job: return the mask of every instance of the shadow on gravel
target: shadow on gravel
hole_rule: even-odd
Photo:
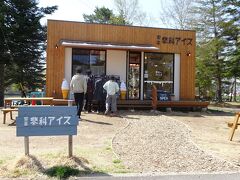
[[[87,121],[87,122],[99,124],[104,125],[112,125],[114,124],[104,122],[96,121],[94,121],[86,119],[82,119],[81,121]]]
[[[17,123],[13,122],[9,124],[7,125],[9,126],[16,126],[16,124]]]
[[[124,118],[131,119],[139,119],[141,118],[130,117],[126,114],[122,114],[123,119]],[[135,115],[137,115],[136,113]]]
[[[211,116],[211,115],[214,116],[234,116],[235,114],[235,112],[230,112],[229,110],[229,112],[221,110],[213,109],[208,109],[208,113],[209,111],[208,115]]]
[[[146,111],[140,110],[142,111],[133,111],[135,112],[127,111],[121,111],[121,116],[130,119],[139,119],[141,118],[131,117],[132,116],[139,116],[143,115],[144,116],[159,116],[163,115],[170,116],[179,116],[196,117],[213,116],[234,116],[235,114],[235,112],[228,111],[219,109],[208,109],[207,112],[195,111],[189,111],[185,110],[185,111],[174,110],[170,112],[162,111],[155,111],[155,112],[147,110]]]

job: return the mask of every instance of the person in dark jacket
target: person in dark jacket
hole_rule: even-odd
[[[104,83],[105,85],[106,80],[105,75],[101,75],[100,79],[97,80],[95,84],[94,99],[96,100],[97,104],[97,113],[103,113],[105,110],[105,104],[106,96],[106,92],[103,87]]]
[[[87,73],[87,90],[85,98],[86,99],[85,108],[84,106],[85,111],[88,111],[88,113],[92,112],[92,103],[93,99],[94,87],[94,78],[93,78],[91,70],[88,70]]]

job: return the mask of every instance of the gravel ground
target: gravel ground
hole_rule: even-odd
[[[113,139],[112,145],[115,152],[123,162],[125,166],[136,172],[160,172],[168,173],[177,172],[190,172],[194,173],[199,172],[210,172],[239,171],[240,168],[226,161],[220,159],[198,148],[192,140],[191,141],[190,131],[185,124],[172,118],[164,116],[152,116],[149,113],[149,116],[140,116],[134,115],[125,117],[130,123],[123,129],[119,131]]]

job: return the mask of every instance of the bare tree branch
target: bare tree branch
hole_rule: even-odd
[[[138,0],[116,0],[114,1],[115,3],[116,9],[119,15],[123,17],[125,20],[131,24],[138,25],[145,25],[147,21],[149,23],[148,17],[147,14],[140,9]]]
[[[171,0],[167,2],[169,3],[163,3],[163,1],[161,1],[161,5],[160,18],[161,22],[167,27],[171,28],[184,29],[192,29],[191,20],[193,14],[192,11],[192,6],[195,0]]]

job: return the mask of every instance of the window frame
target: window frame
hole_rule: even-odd
[[[173,67],[172,74],[172,92],[171,90],[170,94],[174,94],[174,89],[175,79],[174,74],[175,76],[175,55],[174,53],[158,52],[144,52],[143,63],[143,73],[142,71],[143,75],[143,99],[145,100],[149,100],[149,98],[145,98],[144,93],[145,93],[145,89],[144,87],[145,83],[144,76],[145,70],[148,70],[145,67],[145,61],[147,61],[147,59],[145,59],[146,54],[159,54],[168,55],[172,55],[172,69]]]
[[[72,71],[71,70],[72,76],[74,75],[73,72],[74,68],[73,70],[73,54],[74,56],[73,51],[74,49],[83,50],[89,51],[88,52],[88,67],[89,65],[88,69],[91,69],[90,59],[92,49],[94,52],[95,51],[104,51],[105,52],[105,56],[104,59],[105,57],[104,70],[104,75],[106,75],[106,70],[107,56],[107,50],[103,49],[93,49],[78,48],[72,48],[72,67],[71,65]],[[100,73],[99,76],[101,75]]]

